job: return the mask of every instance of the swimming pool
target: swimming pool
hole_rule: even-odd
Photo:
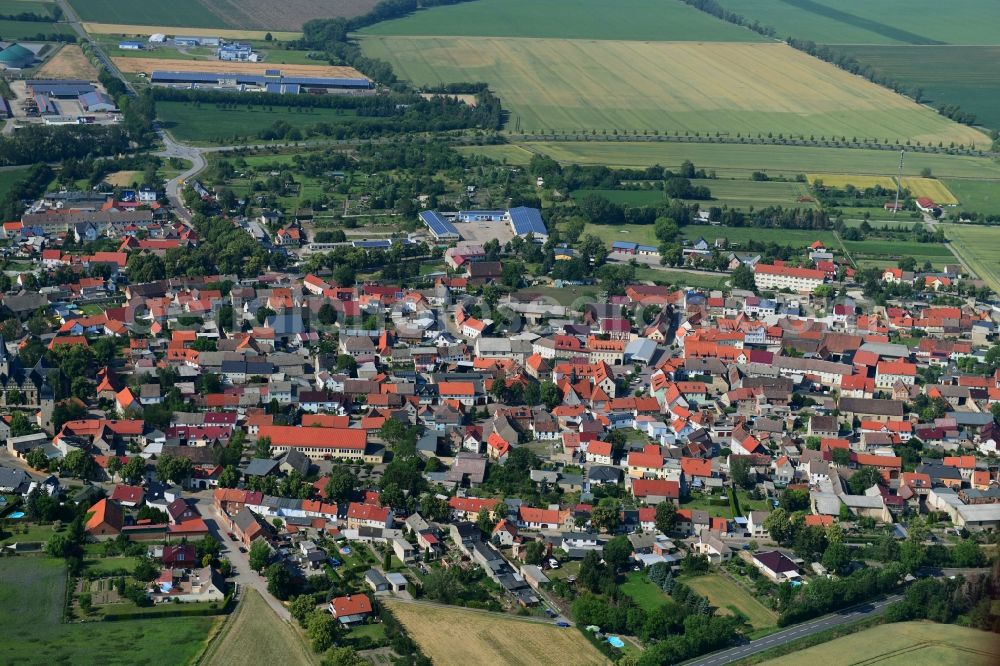
[[[19,519],[25,517],[25,513],[21,511],[17,511],[10,514],[9,518],[15,519]]]

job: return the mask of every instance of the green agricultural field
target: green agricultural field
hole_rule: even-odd
[[[360,33],[368,35],[512,37],[610,40],[748,42],[763,41],[762,37],[748,30],[726,23],[675,0],[620,0],[610,3],[599,0],[479,0],[420,11],[404,18],[383,22],[364,29]]]
[[[461,153],[467,155],[480,155],[501,163],[508,163],[514,165],[528,165],[532,156],[532,152],[516,144],[499,144],[495,145],[473,146],[460,146],[456,149]]]
[[[722,613],[738,611],[747,616],[754,629],[759,629],[776,626],[777,614],[768,608],[733,581],[720,574],[710,574],[683,580],[692,590],[708,598],[711,604],[720,609]]]
[[[979,181],[954,179],[946,182],[947,186],[959,201],[958,210],[1000,215],[1000,182]]]
[[[952,249],[968,266],[996,292],[1000,295],[1000,227],[992,227],[969,225],[948,224],[943,226]]]
[[[169,2],[136,2],[132,0],[71,0],[70,4],[83,21],[138,25],[171,26],[194,28],[219,28],[234,27],[218,16],[207,10],[204,4],[198,0],[173,0]]]
[[[680,228],[685,239],[694,240],[703,237],[711,244],[718,238],[725,238],[731,244],[744,244],[750,240],[761,242],[774,242],[780,245],[805,248],[817,240],[821,241],[828,247],[837,248],[837,242],[834,232],[827,230],[814,230],[786,229],[751,227],[728,227],[705,225],[688,225]]]
[[[855,664],[878,664],[882,666],[910,666],[914,664],[934,664],[938,666],[986,666],[1000,661],[1000,653],[995,634],[950,624],[940,624],[928,622],[907,622],[882,625],[843,637],[768,661],[769,666],[808,666],[819,664],[826,666],[847,666]]]
[[[52,14],[55,4],[47,2],[38,2],[30,0],[0,0],[0,14],[5,15],[15,15],[25,13],[30,13],[44,16]]]
[[[839,46],[838,51],[845,52],[882,74],[907,85],[920,88],[923,93],[921,101],[935,107],[944,104],[956,104],[964,110],[975,114],[977,123],[994,128],[1000,128],[1000,45],[975,46],[866,46]]]
[[[224,109],[208,104],[199,105],[183,102],[158,102],[157,113],[164,125],[179,141],[207,142],[230,139],[234,136],[248,137],[255,142],[259,141],[256,137],[258,133],[279,121],[287,123],[293,127],[303,129],[323,122],[332,124],[348,122],[354,117],[352,111],[335,109],[310,109],[306,112],[295,112],[283,107],[276,107],[272,110],[256,107],[249,111],[244,107]]]
[[[574,191],[571,196],[574,200],[579,201],[589,195],[595,195],[617,204],[633,206],[654,206],[666,200],[662,188],[647,190],[609,190],[605,189],[583,190]]]
[[[207,666],[243,666],[248,663],[247,655],[253,654],[252,663],[269,664],[286,664],[290,666],[309,666],[317,662],[299,631],[293,626],[280,620],[256,590],[248,588],[236,612],[232,615],[206,652],[201,662]],[[268,640],[260,640],[266,636]]]
[[[49,23],[26,21],[0,20],[0,35],[5,40],[13,40],[27,41],[34,40],[37,35],[62,34],[73,34],[72,28],[68,24],[62,23]]]
[[[474,37],[366,37],[361,41],[365,54],[390,62],[399,76],[423,87],[457,81],[487,81],[511,113],[508,129],[515,132],[542,130],[621,132],[641,131],[725,133],[730,136],[780,134],[830,136],[988,144],[988,136],[951,121],[907,99],[782,44],[604,41]]]
[[[655,610],[665,603],[668,597],[657,585],[648,580],[644,572],[629,572],[626,577],[626,582],[621,585],[622,592],[632,598],[639,607],[647,611]]]
[[[751,207],[758,208],[775,205],[786,207],[816,208],[817,204],[812,200],[806,183],[716,179],[692,181],[696,184],[708,187],[712,195],[712,200],[699,202],[702,207],[720,205],[725,205],[734,208],[746,209]],[[805,197],[806,201],[799,201]]]
[[[807,173],[852,173],[882,175],[896,175],[899,164],[899,153],[890,151],[767,145],[656,143],[578,142],[524,142],[523,147],[528,152],[525,164],[532,153],[546,154],[559,162],[616,167],[645,167],[657,164],[678,169],[683,161],[692,160],[698,168],[716,171],[720,176],[748,178],[753,171],[763,170],[773,176],[790,178]],[[930,168],[937,178],[1000,179],[1000,164],[986,158],[915,153],[906,153],[903,174],[918,175],[923,168]],[[513,146],[467,147],[465,151],[494,155],[493,149],[505,149],[504,155],[517,156],[522,153],[510,151]]]
[[[792,37],[830,44],[928,44],[939,43],[962,44],[1000,44],[1000,3],[980,0],[880,0],[874,2],[870,0],[718,0],[724,7],[776,29],[779,37]]]
[[[212,617],[182,618],[162,618],[94,624],[62,624],[61,618],[66,580],[65,564],[60,560],[43,557],[0,558],[0,623],[4,628],[0,642],[0,651],[4,663],[46,666],[59,663],[123,665],[146,664],[168,665],[189,663],[200,650],[217,619]]]

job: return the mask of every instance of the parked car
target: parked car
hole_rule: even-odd
[[[231,532],[230,532],[227,534],[230,539],[230,540],[235,541],[237,540],[236,536]]]
[[[248,552],[246,548],[244,546],[240,546],[238,550],[242,553],[246,553]]]
[[[556,626],[564,628],[566,628],[571,627],[569,623],[565,621],[561,621],[556,623]]]

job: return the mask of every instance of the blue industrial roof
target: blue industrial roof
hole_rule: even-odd
[[[376,240],[360,240],[352,242],[353,247],[368,249],[389,249],[393,242],[389,239],[378,239]]]
[[[340,77],[320,78],[298,77],[281,77],[276,81],[271,77],[250,74],[230,73],[196,72],[178,72],[158,70],[152,73],[152,82],[158,82],[162,81],[186,83],[200,83],[213,84],[222,79],[233,79],[239,84],[262,86],[266,84],[279,83],[287,86],[340,87],[350,87],[367,88],[371,86],[370,80],[363,78],[348,78]]]
[[[612,250],[632,250],[637,248],[637,244],[633,242],[621,241],[614,241],[612,245]]]
[[[513,208],[508,211],[514,231],[518,235],[526,235],[530,232],[536,236],[547,236],[547,229],[542,219],[540,211],[535,208],[521,207]]]
[[[449,236],[459,236],[458,232],[454,225],[435,211],[422,211],[419,215],[422,220],[430,230],[436,237]]]

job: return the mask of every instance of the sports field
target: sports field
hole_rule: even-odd
[[[255,74],[262,75],[268,70],[276,69],[273,64],[244,62],[176,60],[166,60],[158,58],[122,58],[116,57],[112,59],[117,67],[124,73],[150,73],[155,70],[162,70],[182,72],[202,71],[225,73]],[[352,67],[314,64],[286,64],[279,67],[282,74],[288,76],[365,78],[362,74]]]
[[[521,620],[509,615],[422,603],[385,602],[405,628],[409,635],[436,666],[468,666],[472,664],[504,664],[510,666],[535,666],[573,664],[605,664],[609,661],[582,636],[577,628],[560,628],[552,624]]]
[[[1000,44],[1000,3],[985,0],[836,0],[717,0],[724,7],[776,29],[779,37],[792,37],[830,44]]]
[[[232,616],[209,647],[200,663],[206,666],[246,666],[249,655],[253,655],[252,662],[263,664],[286,664],[290,666],[311,666],[318,661],[314,656],[299,630],[281,620],[254,589],[246,588],[245,596]],[[266,636],[268,640],[260,640]]]
[[[175,0],[168,2],[135,2],[131,0],[71,0],[71,4],[82,20],[98,23],[110,22],[143,26],[165,26],[165,34],[193,34],[186,28],[224,28],[281,31],[299,31],[303,23],[311,19],[341,16],[355,16],[368,12],[375,4],[376,0],[283,0],[279,3],[267,0]],[[124,32],[100,30],[96,32]]]
[[[916,664],[933,664],[937,666],[986,666],[1000,661],[1000,651],[995,634],[950,624],[941,624],[926,622],[907,622],[881,625],[766,662],[774,666],[846,666],[858,664],[877,664],[881,666],[912,666]]]
[[[230,139],[235,136],[256,138],[257,133],[280,121],[300,129],[325,122],[332,124],[349,122],[355,117],[350,110],[326,109],[316,108],[301,112],[292,112],[289,108],[277,107],[270,109],[255,106],[251,111],[244,107],[220,109],[213,105],[199,105],[183,102],[157,102],[157,115],[163,125],[177,140],[201,143]]]
[[[849,54],[878,72],[904,84],[919,87],[923,94],[922,101],[934,107],[944,104],[957,104],[964,111],[975,114],[977,123],[994,128],[1000,128],[1000,45],[955,46],[951,45],[929,46],[878,46],[866,45],[838,47],[837,50]],[[991,3],[990,7],[1000,7],[1000,3]]]
[[[59,664],[97,664],[118,665],[153,664],[165,666],[188,664],[199,651],[214,625],[221,620],[216,617],[159,618],[147,620],[130,620],[117,622],[62,624],[61,619],[66,579],[64,561],[43,557],[13,557],[0,559],[0,640],[0,663],[44,666]]]
[[[777,621],[777,614],[766,607],[759,601],[732,581],[719,574],[711,574],[689,579],[684,581],[692,590],[708,598],[711,604],[719,609],[722,613],[738,611],[747,616],[751,625],[756,629],[775,626]]]
[[[765,41],[762,37],[753,32],[722,21],[675,0],[619,0],[613,3],[594,0],[479,0],[446,6],[441,6],[416,12],[406,17],[376,24],[359,32],[368,35],[512,37],[610,40],[746,42]]]
[[[532,152],[545,154],[562,163],[593,164],[615,167],[645,167],[657,164],[678,169],[683,161],[692,160],[698,168],[717,171],[718,175],[748,178],[753,171],[763,170],[774,176],[792,177],[807,173],[855,173],[892,176],[898,172],[899,152],[891,151],[765,145],[652,143],[578,142],[525,142],[520,152],[507,145],[468,147],[465,152],[479,152],[489,155],[493,149],[514,163],[516,157],[523,154],[527,165]],[[903,174],[918,175],[924,167],[931,168],[936,178],[968,178],[979,180],[1000,179],[1000,163],[984,158],[929,154],[906,153]]]
[[[508,129],[517,132],[551,129],[567,131],[606,131],[721,132],[729,135],[786,134],[889,139],[986,145],[988,138],[977,130],[956,124],[898,95],[781,44],[605,41],[474,37],[367,37],[361,43],[366,54],[390,62],[399,76],[422,86],[458,81],[487,81],[512,113]]]
[[[953,192],[960,202],[958,210],[1000,215],[1000,183],[988,181],[978,181],[958,179],[951,179],[946,182],[948,188]]]
[[[1000,227],[990,227],[975,225],[945,224],[944,230],[954,252],[959,255],[966,264],[997,293],[1000,294]]]

